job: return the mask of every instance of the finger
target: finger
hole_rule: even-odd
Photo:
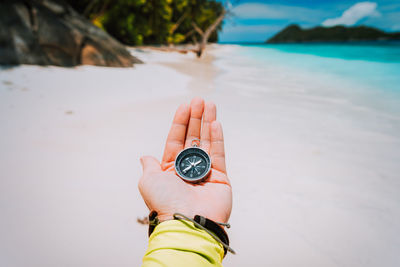
[[[211,122],[216,120],[216,107],[214,103],[210,102],[206,102],[204,110],[203,119],[203,123],[201,131],[201,146],[208,154],[210,150],[211,132]]]
[[[215,169],[224,173],[226,173],[225,157],[224,142],[222,127],[220,123],[214,120],[211,124],[211,139],[210,154],[212,162],[212,167]]]
[[[144,156],[140,159],[143,170],[143,174],[144,173],[152,171],[159,171],[161,170],[161,166],[158,160],[155,158],[151,156]]]
[[[204,106],[204,100],[201,98],[197,97],[192,99],[190,106],[190,118],[187,133],[185,147],[190,147],[192,144],[192,140],[196,138],[200,139],[201,123],[203,114]]]
[[[175,114],[171,128],[167,138],[166,144],[162,161],[163,164],[175,160],[176,155],[184,148],[184,145],[187,127],[189,121],[190,115],[190,107],[186,104],[182,104],[177,110]]]

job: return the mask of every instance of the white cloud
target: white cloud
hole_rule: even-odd
[[[350,26],[355,24],[360,20],[367,17],[380,15],[376,9],[377,7],[377,3],[373,2],[360,2],[355,4],[343,12],[343,13],[340,17],[328,19],[322,22],[322,25],[325,26],[330,27],[328,26],[343,25]]]
[[[250,3],[245,3],[234,7],[233,12],[238,18],[245,19],[287,19],[297,21],[317,21],[324,17],[325,13],[324,11],[313,9],[301,7],[281,5],[272,4]]]

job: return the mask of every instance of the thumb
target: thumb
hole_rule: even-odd
[[[143,170],[143,172],[154,171],[161,171],[161,166],[159,162],[155,157],[149,156],[144,156],[140,158],[141,163]]]

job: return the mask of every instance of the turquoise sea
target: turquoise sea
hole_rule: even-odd
[[[363,43],[324,43],[302,44],[234,44],[234,52],[222,58],[221,66],[231,68],[227,72],[233,73],[236,68],[235,74],[230,77],[233,86],[247,86],[253,88],[260,86],[260,91],[267,86],[271,89],[287,87],[298,88],[306,90],[313,87],[315,91],[323,85],[334,89],[317,92],[318,95],[323,93],[341,96],[356,102],[363,102],[369,106],[374,106],[378,109],[385,109],[390,112],[394,110],[400,111],[400,42],[367,42]]]
[[[252,48],[247,51],[248,55],[259,60],[267,60],[275,64],[283,63],[289,67],[300,68],[307,71],[336,76],[339,78],[348,79],[358,83],[367,85],[376,89],[389,90],[400,94],[400,42],[386,42],[384,43],[326,44],[305,44],[247,45],[243,47]]]

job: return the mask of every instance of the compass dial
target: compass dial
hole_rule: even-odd
[[[183,179],[190,182],[198,182],[206,178],[210,171],[211,165],[210,157],[205,151],[200,148],[196,147],[190,147],[180,152],[177,157],[175,163],[175,168],[178,175]]]

